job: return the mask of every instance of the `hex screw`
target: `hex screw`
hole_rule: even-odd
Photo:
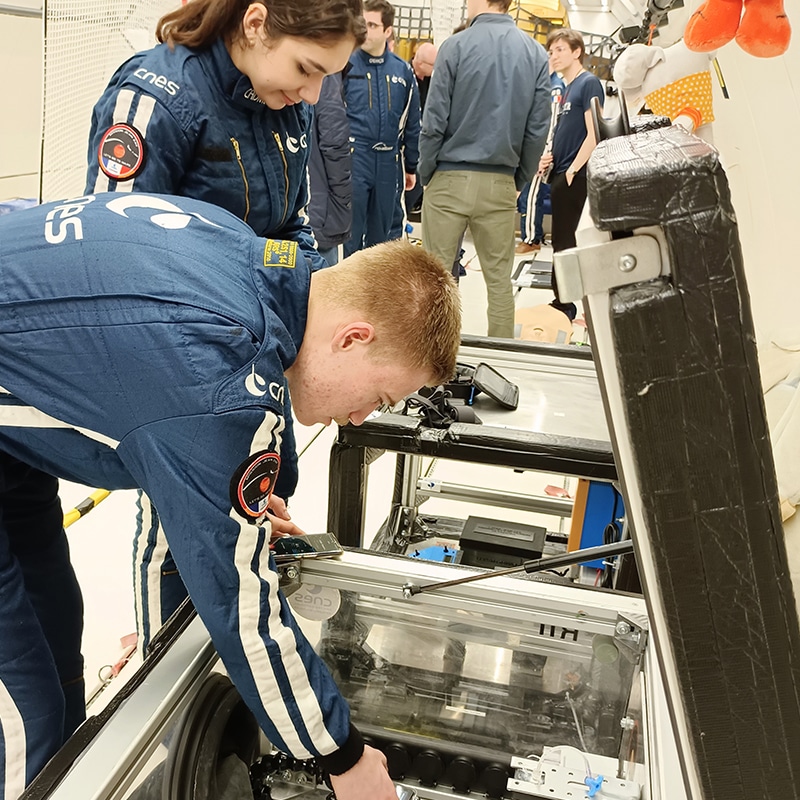
[[[625,636],[630,634],[632,630],[632,626],[628,623],[624,621],[620,621],[616,623],[615,629],[616,633],[621,636]]]

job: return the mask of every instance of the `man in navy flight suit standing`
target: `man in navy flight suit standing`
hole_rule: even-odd
[[[416,181],[420,119],[419,90],[410,65],[390,51],[387,42],[392,33],[395,9],[385,0],[365,0],[364,15],[367,25],[367,38],[363,45],[353,53],[345,80],[345,96],[350,124],[353,162],[353,223],[351,239],[344,246],[345,257],[358,249],[389,240],[393,217],[400,193],[412,189]],[[398,184],[398,165],[402,162],[405,178],[404,186]]]

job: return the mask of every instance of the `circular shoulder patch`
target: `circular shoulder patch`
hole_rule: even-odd
[[[106,176],[117,181],[123,181],[131,179],[138,173],[144,164],[145,156],[145,146],[143,138],[136,129],[127,124],[120,123],[109,127],[102,136],[98,149],[98,159],[99,167]]]
[[[264,515],[274,488],[280,466],[280,458],[277,453],[268,451],[261,451],[247,458],[235,471],[230,484],[230,497],[233,508],[239,514],[249,520],[254,520]]]

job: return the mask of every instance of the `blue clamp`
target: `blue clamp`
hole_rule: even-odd
[[[601,789],[604,779],[602,775],[598,775],[595,777],[588,776],[583,780],[589,789],[586,796],[588,798],[594,798]]]

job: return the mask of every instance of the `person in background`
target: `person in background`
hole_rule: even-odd
[[[311,5],[299,0],[194,0],[161,18],[155,35],[162,44],[132,57],[119,68],[93,110],[88,159],[87,192],[118,190],[160,192],[206,200],[222,207],[247,222],[256,233],[298,242],[316,265],[321,266],[306,219],[308,145],[313,110],[325,76],[342,71],[354,49],[364,41],[366,33],[361,0],[322,0]]]
[[[412,68],[418,84],[420,95],[420,108],[423,113],[437,52],[436,46],[430,42],[422,42],[418,47],[411,61]]]
[[[561,96],[560,108],[554,132],[552,153],[543,155],[540,164],[540,172],[551,169],[552,243],[554,253],[576,246],[576,232],[587,195],[586,165],[596,144],[592,119],[591,100],[597,98],[602,109],[604,94],[600,80],[582,66],[585,51],[583,38],[580,32],[570,29],[554,29],[548,36],[546,43],[551,69],[561,74],[566,87]],[[551,305],[565,313],[571,321],[575,318],[577,309],[573,303],[563,303],[559,300],[554,275],[552,286],[556,296]]]
[[[330,266],[338,263],[338,247],[350,238],[352,225],[352,199],[350,131],[343,95],[342,74],[338,73],[324,78],[319,99],[316,105],[312,131],[309,161],[310,197],[309,208],[309,222],[316,238],[320,254]]]
[[[366,0],[364,6],[367,34],[365,43],[353,53],[344,83],[347,111],[351,129],[353,168],[353,226],[351,239],[344,246],[345,255],[390,238],[399,192],[412,189],[416,181],[419,131],[419,101],[415,78],[409,64],[389,50],[387,43],[392,34],[394,7],[385,0]],[[398,185],[400,168],[405,176],[404,185]]]
[[[425,188],[422,215],[423,245],[448,265],[454,262],[462,235],[469,224],[488,292],[488,335],[510,338],[514,337],[514,300],[511,279],[514,257],[515,204],[517,194],[536,170],[544,145],[549,115],[549,73],[545,51],[534,39],[518,29],[508,11],[510,0],[468,0],[469,28],[443,42],[439,50],[428,95],[420,140],[420,177]]]
[[[544,219],[545,207],[550,198],[550,184],[537,175],[532,182],[528,182],[521,192],[517,202],[517,210],[520,215],[520,234],[521,242],[515,249],[516,255],[526,255],[540,250],[544,240]],[[551,91],[551,112],[556,108],[553,103],[558,103],[565,88],[564,83],[556,71],[550,73]],[[551,141],[549,132],[547,142]]]
[[[520,216],[520,243],[515,246],[515,255],[528,255],[539,251],[545,242],[544,225],[545,210],[550,198],[550,189],[549,184],[542,181],[528,182],[521,192],[517,200],[517,211]]]
[[[430,42],[422,42],[417,48],[411,61],[412,70],[416,79],[419,92],[420,113],[424,115],[424,109],[437,52],[436,46]],[[423,188],[417,173],[417,180],[411,190],[405,192],[405,209],[407,214],[421,213],[421,208]],[[403,210],[400,204],[400,213],[402,218]]]
[[[281,592],[269,544],[277,532],[268,509],[279,469],[285,408],[280,397],[286,379],[300,424],[360,423],[382,403],[393,403],[422,386],[445,382],[454,374],[460,335],[459,291],[443,266],[421,249],[400,241],[383,245],[317,272],[297,242],[259,237],[243,222],[217,206],[185,198],[125,192],[94,195],[19,211],[0,218],[0,269],[5,287],[0,304],[0,358],[4,395],[0,446],[0,797],[16,798],[85,717],[81,659],[82,599],[70,559],[57,488],[45,504],[28,490],[38,471],[109,489],[141,487],[159,510],[174,557],[195,607],[237,689],[272,745],[298,759],[314,758],[329,775],[338,800],[397,800],[382,752],[365,745],[329,672],[300,630]]]
[[[189,197],[214,203],[245,221],[257,234],[296,243],[315,269],[328,266],[318,252],[307,217],[308,187],[307,161],[313,111],[310,106],[318,101],[324,76],[342,71],[354,49],[366,39],[362,0],[320,0],[311,5],[301,0],[194,0],[161,17],[155,33],[161,44],[133,56],[119,67],[93,109],[88,154],[87,193],[108,191],[153,192]],[[156,507],[143,495],[140,500],[141,527],[134,542],[134,591],[139,645],[141,649],[186,596],[186,589],[170,553]],[[274,526],[296,534],[285,503],[296,487],[297,471],[289,393],[283,388],[286,428],[281,440],[286,448],[277,489],[271,500]]]

